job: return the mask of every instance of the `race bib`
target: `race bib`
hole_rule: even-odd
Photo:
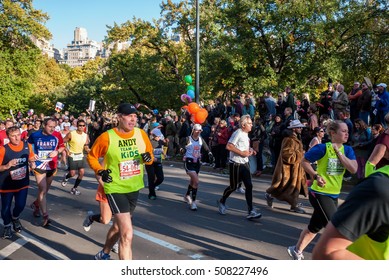
[[[26,166],[23,166],[23,167],[10,171],[10,173],[12,180],[21,180],[25,178],[26,176],[27,170]]]
[[[130,160],[128,161],[124,161],[119,163],[120,177],[121,180],[128,179],[132,177],[133,176],[138,175],[141,173],[140,166],[140,161],[138,160]]]
[[[38,155],[39,159],[37,160],[42,161],[52,161],[52,159],[53,158],[49,157],[49,154],[53,151],[38,151]]]
[[[327,174],[330,175],[336,176],[337,175],[342,175],[344,171],[344,167],[343,166],[338,158],[330,158],[328,159],[327,168]]]
[[[84,155],[85,154],[81,153],[79,154],[72,154],[71,156],[74,162],[75,161],[79,161],[83,159]]]

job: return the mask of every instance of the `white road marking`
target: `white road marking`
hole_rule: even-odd
[[[58,260],[69,260],[69,258],[60,252],[56,250],[45,244],[31,235],[25,232],[21,233],[15,233],[15,235],[19,237],[16,241],[13,242],[9,245],[0,250],[0,260],[2,260],[8,257],[15,252],[28,243],[34,244],[37,247],[41,249],[52,256],[53,257]],[[2,221],[0,218],[0,222],[2,223]]]
[[[149,241],[161,246],[178,253],[179,252],[187,252],[187,255],[191,258],[195,260],[199,260],[204,258],[204,256],[200,254],[194,254],[193,252],[189,252],[186,250],[180,247],[162,240],[136,230],[134,230],[134,235],[135,235]]]
[[[0,250],[0,260],[3,260],[12,254],[25,245],[29,241],[22,239],[18,239],[14,242]]]

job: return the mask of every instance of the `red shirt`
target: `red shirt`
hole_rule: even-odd
[[[6,130],[1,130],[0,133],[0,146],[4,146],[5,144],[9,143],[9,140],[6,133]]]

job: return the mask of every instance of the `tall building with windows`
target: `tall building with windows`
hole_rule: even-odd
[[[76,27],[74,31],[74,40],[69,44],[67,46],[64,50],[63,55],[63,59],[57,61],[61,64],[66,64],[72,67],[83,66],[87,61],[95,59],[99,52],[101,52],[101,45],[95,41],[88,39],[87,30],[81,27]]]

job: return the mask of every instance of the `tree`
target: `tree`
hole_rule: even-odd
[[[34,36],[37,38],[50,38],[50,32],[41,24],[48,18],[46,14],[32,8],[32,1],[26,0],[21,1],[1,0],[0,3],[0,62],[0,93],[2,100],[0,107],[0,117],[9,116],[9,109],[17,111],[26,109],[29,98],[33,92],[34,88],[34,82],[36,78],[37,70],[36,66],[41,58],[40,52],[33,44],[30,38]]]

